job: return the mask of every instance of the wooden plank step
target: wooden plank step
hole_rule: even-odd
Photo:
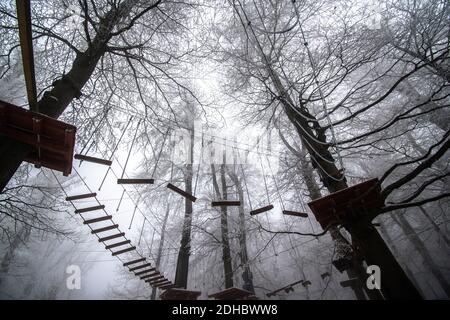
[[[162,279],[147,281],[152,285],[156,285],[158,284],[167,282],[167,279],[163,278]]]
[[[168,280],[165,281],[161,283],[153,284],[154,285],[150,284],[153,286],[157,287],[161,287],[166,286],[172,284],[172,282]]]
[[[161,286],[163,286],[171,283],[171,281],[167,279],[162,279],[162,280],[155,282],[154,285]]]
[[[308,217],[308,214],[302,212],[298,212],[286,210],[282,210],[283,214],[293,216],[302,217],[306,217],[304,218]]]
[[[135,250],[136,248],[137,247],[134,246],[118,251],[112,253],[112,256],[120,255],[120,254]]]
[[[145,264],[131,268],[128,270],[133,271],[138,270],[146,267],[151,266],[151,263],[147,263]]]
[[[164,277],[163,275],[159,275],[161,276],[150,278],[152,279],[148,279],[144,282],[149,282],[149,283],[151,282],[158,281],[164,278]]]
[[[270,205],[263,207],[250,211],[250,215],[256,215],[270,210],[274,208],[274,207],[271,203]]]
[[[75,154],[74,158],[78,160],[81,160],[94,163],[99,164],[110,166],[112,165],[112,161],[98,158],[88,156],[79,154]]]
[[[181,189],[170,183],[167,186],[167,188],[172,190],[177,193],[190,200],[193,202],[194,202],[198,199],[196,197],[189,193]]]
[[[107,250],[113,248],[125,245],[126,244],[128,244],[132,241],[130,240],[127,240],[120,242],[105,246],[105,250],[106,248]]]
[[[173,284],[169,284],[169,285],[163,287],[159,287],[158,289],[165,290],[175,288],[177,287]]]
[[[105,205],[97,205],[99,206],[85,207],[87,208],[76,209],[75,212],[76,214],[85,213],[83,212],[88,212],[92,211],[101,210],[105,208]]]
[[[155,271],[156,270],[155,268],[151,268],[149,269],[135,273],[135,275],[139,276],[140,275],[145,274],[149,272]]]
[[[220,201],[212,201],[212,207],[223,206],[240,206],[240,201],[230,200],[222,200]]]
[[[85,194],[70,196],[66,197],[65,201],[70,201],[82,199],[94,197],[98,196],[97,195],[97,193],[87,193],[89,194]]]
[[[151,280],[157,277],[157,276],[161,276],[162,275],[158,272],[154,272],[154,273],[142,276],[141,278],[140,276],[140,279],[145,280]]]
[[[134,264],[141,262],[146,261],[146,258],[140,258],[138,259],[132,260],[127,262],[123,264],[124,267]]]
[[[117,224],[115,224],[113,225],[97,229],[91,231],[92,234],[96,234],[98,233],[107,231],[115,229],[119,227]]]
[[[125,236],[125,233],[119,233],[114,235],[113,235],[102,238],[101,238],[97,241],[102,242],[103,242],[117,238],[124,236]]]
[[[104,221],[112,219],[112,216],[111,215],[107,215],[107,216],[100,217],[92,219],[86,220],[82,223],[84,224],[88,224]]]
[[[173,284],[168,284],[170,285],[164,286],[159,287],[159,289],[160,289],[164,290],[169,289],[177,287]]]
[[[154,183],[154,179],[150,178],[148,179],[117,179],[117,184],[152,184]]]

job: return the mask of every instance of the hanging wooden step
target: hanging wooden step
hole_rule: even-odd
[[[250,215],[255,215],[272,210],[274,207],[271,203],[270,205],[263,207],[250,211]]]
[[[134,246],[118,251],[114,252],[113,251],[112,256],[114,256],[119,255],[127,252],[135,250],[137,248]]]
[[[87,208],[76,209],[75,212],[77,214],[83,213],[91,211],[101,210],[105,208],[105,205],[97,205],[99,206],[85,207]]]
[[[117,179],[117,184],[154,184],[154,179],[150,178],[148,179]]]
[[[357,278],[353,278],[351,279],[350,279],[340,282],[340,285],[343,287],[348,287],[355,288],[362,285],[359,279]]]
[[[85,161],[103,165],[110,166],[112,165],[112,161],[94,157],[79,154],[75,154],[75,159]]]
[[[301,217],[307,218],[309,216],[306,213],[293,211],[285,210],[282,211],[284,215],[288,215],[292,216]]]
[[[146,258],[140,258],[138,259],[129,261],[125,263],[123,263],[123,266],[126,267],[130,265],[145,261],[146,261]]]
[[[40,113],[30,111],[0,100],[0,133],[5,135],[10,138],[25,144],[29,145],[29,151],[24,160],[37,166],[41,166],[62,172],[64,176],[68,176],[72,170],[73,155],[75,142],[76,127],[57,120]]]
[[[212,207],[223,206],[240,206],[241,202],[240,201],[230,200],[222,200],[218,201],[212,201]]]
[[[113,235],[102,238],[99,238],[98,242],[103,242],[117,238],[125,236],[125,233],[119,233],[114,235]]]
[[[113,225],[97,229],[91,231],[92,234],[95,234],[111,230],[116,229],[119,227],[117,224],[115,224]]]
[[[113,248],[125,245],[126,244],[128,244],[132,241],[130,240],[127,240],[120,242],[105,246],[105,250],[106,248],[107,250]]]
[[[155,268],[151,268],[149,269],[135,273],[136,276],[142,275],[147,273],[150,272],[157,270]]]
[[[145,264],[131,268],[130,267],[129,271],[133,271],[141,269],[147,267],[151,266],[151,263],[147,263]]]
[[[170,183],[168,183],[167,188],[170,189],[186,198],[193,202],[194,202],[198,199],[196,197],[189,193],[181,189]]]
[[[87,193],[89,194],[84,194],[72,196],[67,196],[65,200],[68,201],[78,200],[88,198],[96,197],[97,195],[97,193]]]
[[[112,216],[111,215],[107,215],[107,216],[100,217],[92,219],[86,220],[82,223],[87,224],[95,223],[103,221],[110,220],[112,219]]]
[[[177,286],[173,284],[169,284],[171,285],[163,286],[159,287],[159,289],[164,290],[171,289],[176,287]],[[199,296],[201,293],[198,293]],[[197,300],[195,299],[190,299],[193,300]]]
[[[164,278],[165,279],[161,279],[156,281],[150,282],[152,281],[148,282],[153,286],[158,286],[160,284],[166,283],[168,280]]]
[[[161,287],[166,286],[172,284],[172,282],[166,279],[164,281],[153,284],[151,284],[152,286],[157,287]]]
[[[161,276],[150,278],[152,279],[148,279],[144,282],[151,282],[158,281],[164,278],[164,277],[163,275],[159,275]]]
[[[149,279],[150,281],[150,277],[152,279],[157,278],[154,276],[160,276],[160,274],[158,271],[147,275],[145,275],[139,278],[143,280]]]

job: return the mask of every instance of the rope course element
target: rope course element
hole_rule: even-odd
[[[124,267],[128,267],[128,270],[136,276],[152,271],[156,271],[156,268],[151,267],[151,263],[147,262],[146,258],[141,256],[136,250],[136,246],[131,245],[131,240],[127,239],[124,232],[121,231],[118,225],[113,222],[111,215],[108,215],[104,208],[89,187],[86,182],[76,169],[74,170],[90,193],[86,194],[69,196],[60,181],[52,170],[53,175],[62,190],[66,196],[66,200],[69,201],[74,208],[76,213],[82,218],[84,224],[88,226],[91,230],[91,233],[97,236],[99,242],[101,242],[105,245],[105,249],[110,251],[112,256],[117,257],[122,263]],[[95,198],[99,205],[99,210],[103,210],[105,215],[103,216],[98,216],[95,218],[88,219],[82,214],[93,210],[85,211],[77,208],[76,201],[88,197],[88,195]],[[164,289],[175,287],[175,286],[172,282],[161,275],[163,280],[156,282],[144,281],[154,287]],[[126,254],[132,252],[140,257],[131,260],[128,258],[126,262],[121,258]],[[109,222],[109,225],[103,225],[99,226],[97,225],[102,222]],[[104,235],[103,233],[114,230],[115,231],[111,234]],[[118,241],[121,237],[123,241]],[[115,240],[115,242],[110,242],[111,240]],[[139,264],[146,261],[147,263]],[[117,248],[119,249],[112,250],[112,249]],[[103,236],[101,238],[99,234]],[[134,272],[138,270],[140,272]]]

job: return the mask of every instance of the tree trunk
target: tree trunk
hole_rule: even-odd
[[[419,206],[418,208],[430,223],[433,227],[436,232],[437,232],[439,236],[441,236],[444,241],[449,249],[450,249],[450,241],[446,233],[441,230],[441,229],[431,217],[428,213],[423,207]]]
[[[392,247],[393,252],[397,254],[397,255],[401,255],[400,249],[398,248],[396,244],[392,239],[384,223],[380,223],[380,233],[387,239],[387,243]],[[413,273],[410,268],[406,265],[404,265],[404,270],[407,275],[418,289],[423,296],[423,293],[415,280]]]
[[[436,265],[423,242],[419,237],[410,223],[403,214],[395,213],[392,216],[394,220],[401,228],[405,234],[411,242],[420,255],[423,257],[424,265],[430,269],[433,275],[439,282],[442,288],[448,297],[450,297],[450,285],[445,276],[441,271],[438,265]]]
[[[185,201],[185,214],[179,252],[178,256],[175,280],[175,285],[183,288],[187,288],[189,265],[191,234],[193,207],[192,201],[186,198]],[[190,158],[185,167],[185,189],[189,194],[193,194],[192,190],[193,170],[193,163],[192,165],[194,146],[194,125],[191,129],[189,153]]]
[[[317,135],[313,132],[306,119],[313,117],[305,108],[298,108],[295,104],[284,87],[277,73],[268,65],[267,69],[277,92],[283,104],[284,110],[289,120],[295,127],[300,139],[310,155],[312,163],[318,173],[321,180],[330,193],[333,193],[348,187],[345,177],[336,166],[333,158],[329,150],[329,146],[326,142],[326,137],[323,129],[316,120],[314,124]],[[385,280],[381,289],[384,297],[391,299],[421,299],[420,294],[406,275],[376,230],[371,225],[371,219],[366,219],[359,221],[346,222],[345,227],[352,237],[353,242],[357,244],[360,250],[359,252],[369,265],[375,264],[381,268]],[[362,282],[366,279],[359,277]],[[305,115],[300,117],[299,113]],[[292,110],[296,107],[296,111]]]
[[[79,97],[82,89],[90,78],[94,71],[98,62],[105,52],[113,30],[121,19],[129,15],[133,7],[139,1],[135,0],[128,0],[123,2],[118,6],[110,10],[100,22],[98,28],[98,32],[92,41],[88,44],[88,48],[83,52],[78,52],[70,70],[60,79],[54,82],[51,90],[44,92],[43,97],[38,103],[40,113],[44,114],[53,118],[58,118],[68,106],[74,98]],[[6,156],[1,157],[0,162],[0,191],[1,193],[25,157],[31,150],[30,146],[15,141],[4,136],[0,136],[0,148],[1,154]]]
[[[300,155],[302,158],[300,161],[300,166],[299,171],[305,182],[308,192],[310,199],[314,200],[318,199],[322,197],[319,186],[314,178],[313,174],[313,170],[310,166],[306,159],[306,155],[303,148]],[[337,228],[333,227],[330,231],[330,234],[336,246],[336,256],[345,255],[345,252],[351,252],[352,250],[351,246],[347,243]],[[350,288],[352,289],[355,295],[358,300],[366,300],[366,297],[362,288],[360,285],[352,285]],[[351,279],[357,278],[362,279],[360,274],[357,272],[356,268],[360,267],[361,262],[357,263],[355,262],[355,268],[351,268],[346,271],[348,278]]]
[[[169,198],[167,198],[166,212],[164,217],[163,222],[161,229],[161,236],[158,249],[156,262],[155,263],[155,267],[159,270],[160,265],[161,261],[165,238],[166,227],[170,211],[170,206],[171,202],[169,202]],[[156,296],[157,289],[156,287],[152,287],[151,300],[155,300]]]
[[[239,236],[240,254],[241,264],[243,268],[242,278],[244,283],[242,288],[255,294],[253,280],[253,276],[249,265],[248,256],[246,237],[245,217],[244,204],[244,194],[240,179],[234,173],[228,173],[233,182],[236,186],[238,192],[240,204],[239,209]]]
[[[220,209],[221,215],[221,233],[222,251],[222,255],[224,270],[225,288],[233,287],[233,278],[232,265],[228,232],[228,228],[227,207],[222,205]],[[224,154],[224,160],[220,168],[221,186],[222,191],[221,193],[216,176],[216,173],[214,164],[211,164],[213,183],[214,188],[215,192],[217,198],[223,200],[227,200],[227,188],[225,174],[225,163],[226,159]]]

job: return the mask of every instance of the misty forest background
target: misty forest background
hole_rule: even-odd
[[[113,166],[101,188],[99,199],[143,255],[150,258],[169,279],[174,280],[181,242],[189,255],[188,289],[202,291],[203,297],[229,286],[254,289],[258,297],[267,298],[264,294],[302,279],[312,282],[309,286],[296,285],[291,292],[282,291],[270,299],[356,299],[355,291],[339,284],[350,276],[339,272],[331,265],[339,243],[334,232],[317,235],[323,231],[305,204],[329,193],[333,184],[319,167],[331,163],[329,174],[343,177],[349,186],[376,177],[383,179],[384,208],[376,218],[377,228],[413,283],[427,300],[450,298],[449,179],[450,79],[450,3],[445,0],[296,0],[149,1],[131,0],[31,0],[36,73],[39,99],[45,101],[62,76],[69,74],[78,81],[81,97],[70,96],[70,104],[58,109],[59,119],[78,126],[76,151],[113,160]],[[96,240],[65,198],[65,192],[76,194],[99,189],[107,168],[74,161],[75,172],[67,179],[57,172],[23,163],[0,196],[0,299],[146,299],[158,297],[151,287],[131,274]],[[260,150],[255,161],[246,165],[197,163],[186,165],[171,162],[174,144],[165,142],[165,138],[179,128],[206,142],[211,137],[193,128],[193,120],[217,133],[226,131],[238,138],[244,133],[273,134],[280,142],[278,151]],[[0,100],[27,107],[14,1],[0,0]],[[156,177],[156,185],[119,187],[113,174],[120,175],[135,134],[136,138],[126,172],[129,177]],[[191,189],[199,199],[190,208],[179,195],[169,192],[164,185],[168,182]],[[81,269],[81,290],[68,290],[66,267],[77,264]],[[242,200],[243,205],[222,210],[210,207],[211,200],[225,197]],[[249,210],[269,204],[276,206],[272,211],[250,217]],[[282,216],[282,208],[310,213],[308,218]],[[186,241],[186,214],[191,214],[190,241]],[[306,134],[317,144],[314,148],[299,137]],[[256,141],[238,141],[244,150]],[[270,164],[276,161],[279,168],[272,176]],[[343,237],[350,238],[344,229],[339,230]]]

